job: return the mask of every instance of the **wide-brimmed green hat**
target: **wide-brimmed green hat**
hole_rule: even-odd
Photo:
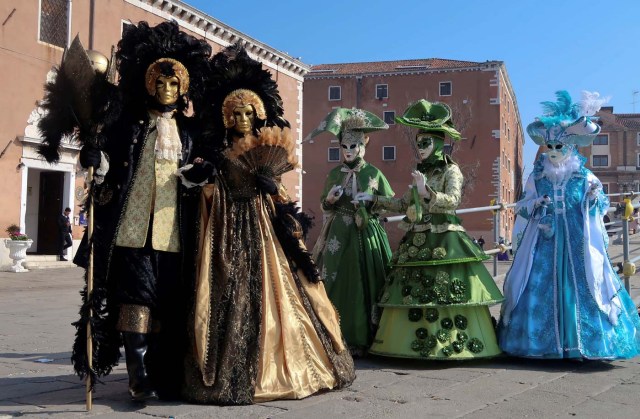
[[[461,140],[461,134],[455,129],[451,120],[451,110],[449,106],[443,103],[436,102],[432,103],[424,99],[420,99],[409,106],[401,117],[396,117],[395,120],[397,123],[417,128],[425,132],[444,133],[454,140]]]
[[[343,131],[350,130],[365,133],[388,129],[389,126],[380,118],[376,115],[368,111],[355,108],[336,108],[329,113],[316,129],[311,132],[305,139],[305,141],[310,139],[323,132],[329,132],[341,139]]]

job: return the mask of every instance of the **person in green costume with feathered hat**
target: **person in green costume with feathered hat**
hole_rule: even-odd
[[[387,180],[381,171],[364,160],[365,148],[368,141],[367,133],[387,129],[388,125],[378,117],[370,112],[358,109],[337,108],[332,111],[308,137],[312,137],[323,132],[330,132],[339,139],[344,161],[328,174],[321,198],[324,221],[322,232],[313,250],[314,259],[320,269],[328,295],[340,314],[342,332],[353,354],[359,356],[364,354],[373,341],[379,317],[376,304],[383,286],[387,267],[392,255],[386,233],[380,225],[376,213],[371,211],[371,202],[352,203],[357,193],[366,193],[373,196],[392,197],[393,192]]]
[[[503,297],[482,261],[488,258],[466,233],[454,211],[460,205],[463,176],[458,166],[444,151],[445,135],[456,141],[462,136],[453,126],[450,107],[442,103],[431,103],[423,99],[412,104],[395,122],[420,129],[415,138],[420,160],[416,170],[412,171],[413,184],[401,199],[377,197],[360,194],[356,196],[357,200],[373,202],[372,211],[406,212],[406,216],[401,225],[406,232],[392,260],[392,268],[378,306],[384,309],[370,353],[387,356],[438,360],[447,359],[470,359],[494,356],[500,353],[488,306],[501,302]]]

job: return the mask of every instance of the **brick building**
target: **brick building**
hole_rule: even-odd
[[[365,159],[380,169],[389,180],[397,196],[401,196],[411,182],[410,172],[417,162],[410,144],[416,132],[394,123],[394,117],[402,115],[408,104],[420,98],[447,103],[452,107],[454,122],[464,139],[452,145],[449,140],[449,150],[465,176],[465,185],[460,208],[487,206],[493,197],[499,202],[512,202],[519,197],[522,183],[523,153],[524,137],[516,98],[503,61],[474,62],[440,59],[417,59],[413,60],[315,65],[304,77],[303,103],[304,131],[305,137],[335,107],[358,107],[376,113],[390,125],[390,130],[371,133]],[[307,240],[310,245],[315,243],[322,219],[319,199],[327,173],[342,160],[337,138],[325,133],[303,144],[304,169],[303,180],[304,210],[316,216],[317,224]],[[487,242],[491,242],[492,216],[488,211],[463,216],[463,224],[470,234],[478,237],[481,233]],[[502,214],[500,236],[511,237],[513,213],[505,210]],[[390,224],[386,229],[394,246],[403,233]]]
[[[79,209],[79,201],[82,196],[85,174],[76,163],[79,147],[66,141],[60,164],[50,165],[37,157],[36,150],[41,138],[36,126],[42,112],[38,105],[43,96],[43,86],[51,69],[59,64],[70,36],[78,34],[85,48],[98,50],[107,55],[120,38],[124,26],[144,20],[154,25],[168,19],[175,19],[184,31],[208,41],[212,46],[214,53],[237,41],[243,41],[248,52],[274,74],[284,101],[285,116],[291,123],[294,134],[301,141],[302,88],[303,76],[309,69],[306,65],[228,26],[180,1],[168,0],[25,0],[0,2],[0,73],[5,77],[0,92],[3,111],[0,115],[0,188],[4,197],[0,202],[0,227],[3,231],[10,224],[18,224],[34,241],[31,251],[47,254],[57,254],[57,235],[56,218],[66,206],[71,207],[77,220]],[[299,171],[287,175],[284,180],[292,196],[301,199],[301,176]],[[0,246],[1,265],[7,263],[4,246]],[[74,228],[74,239],[80,239],[82,228]]]
[[[597,115],[600,119],[601,127],[601,132],[591,146],[586,147],[579,150],[587,159],[586,165],[602,182],[606,193],[613,193],[632,192],[640,190],[640,114],[636,113],[628,114],[615,114],[613,106],[601,108]],[[618,198],[610,199],[615,202],[619,200]]]

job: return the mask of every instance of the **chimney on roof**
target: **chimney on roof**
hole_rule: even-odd
[[[613,114],[613,106],[603,106],[602,108],[601,106],[600,112],[604,112],[608,113]]]

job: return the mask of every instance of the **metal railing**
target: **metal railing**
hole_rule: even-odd
[[[630,208],[636,209],[640,208],[640,204],[630,205],[627,201],[640,194],[640,192],[621,193],[607,194],[608,198],[617,196],[626,197],[631,197],[624,200],[625,208],[620,220],[604,223],[605,227],[608,226],[621,225],[620,237],[613,242],[615,243],[620,241],[623,246],[623,256],[622,271],[617,273],[623,278],[626,290],[630,291],[630,277],[636,273],[635,263],[640,260],[640,255],[631,258],[631,252],[629,246],[629,222],[634,219],[633,214],[627,214]],[[500,216],[501,212],[516,206],[516,203],[497,203],[493,199],[491,205],[487,206],[459,209],[455,211],[455,215],[488,211],[493,211],[493,232],[495,248],[483,252],[488,255],[493,255],[493,272],[494,280],[498,275],[498,262],[497,255],[512,249],[512,245],[500,244]],[[380,221],[389,222],[399,222],[406,216],[398,214],[397,216],[383,217]],[[607,209],[607,214],[621,210],[618,206],[612,206]],[[617,233],[618,231],[607,230],[607,233]]]

